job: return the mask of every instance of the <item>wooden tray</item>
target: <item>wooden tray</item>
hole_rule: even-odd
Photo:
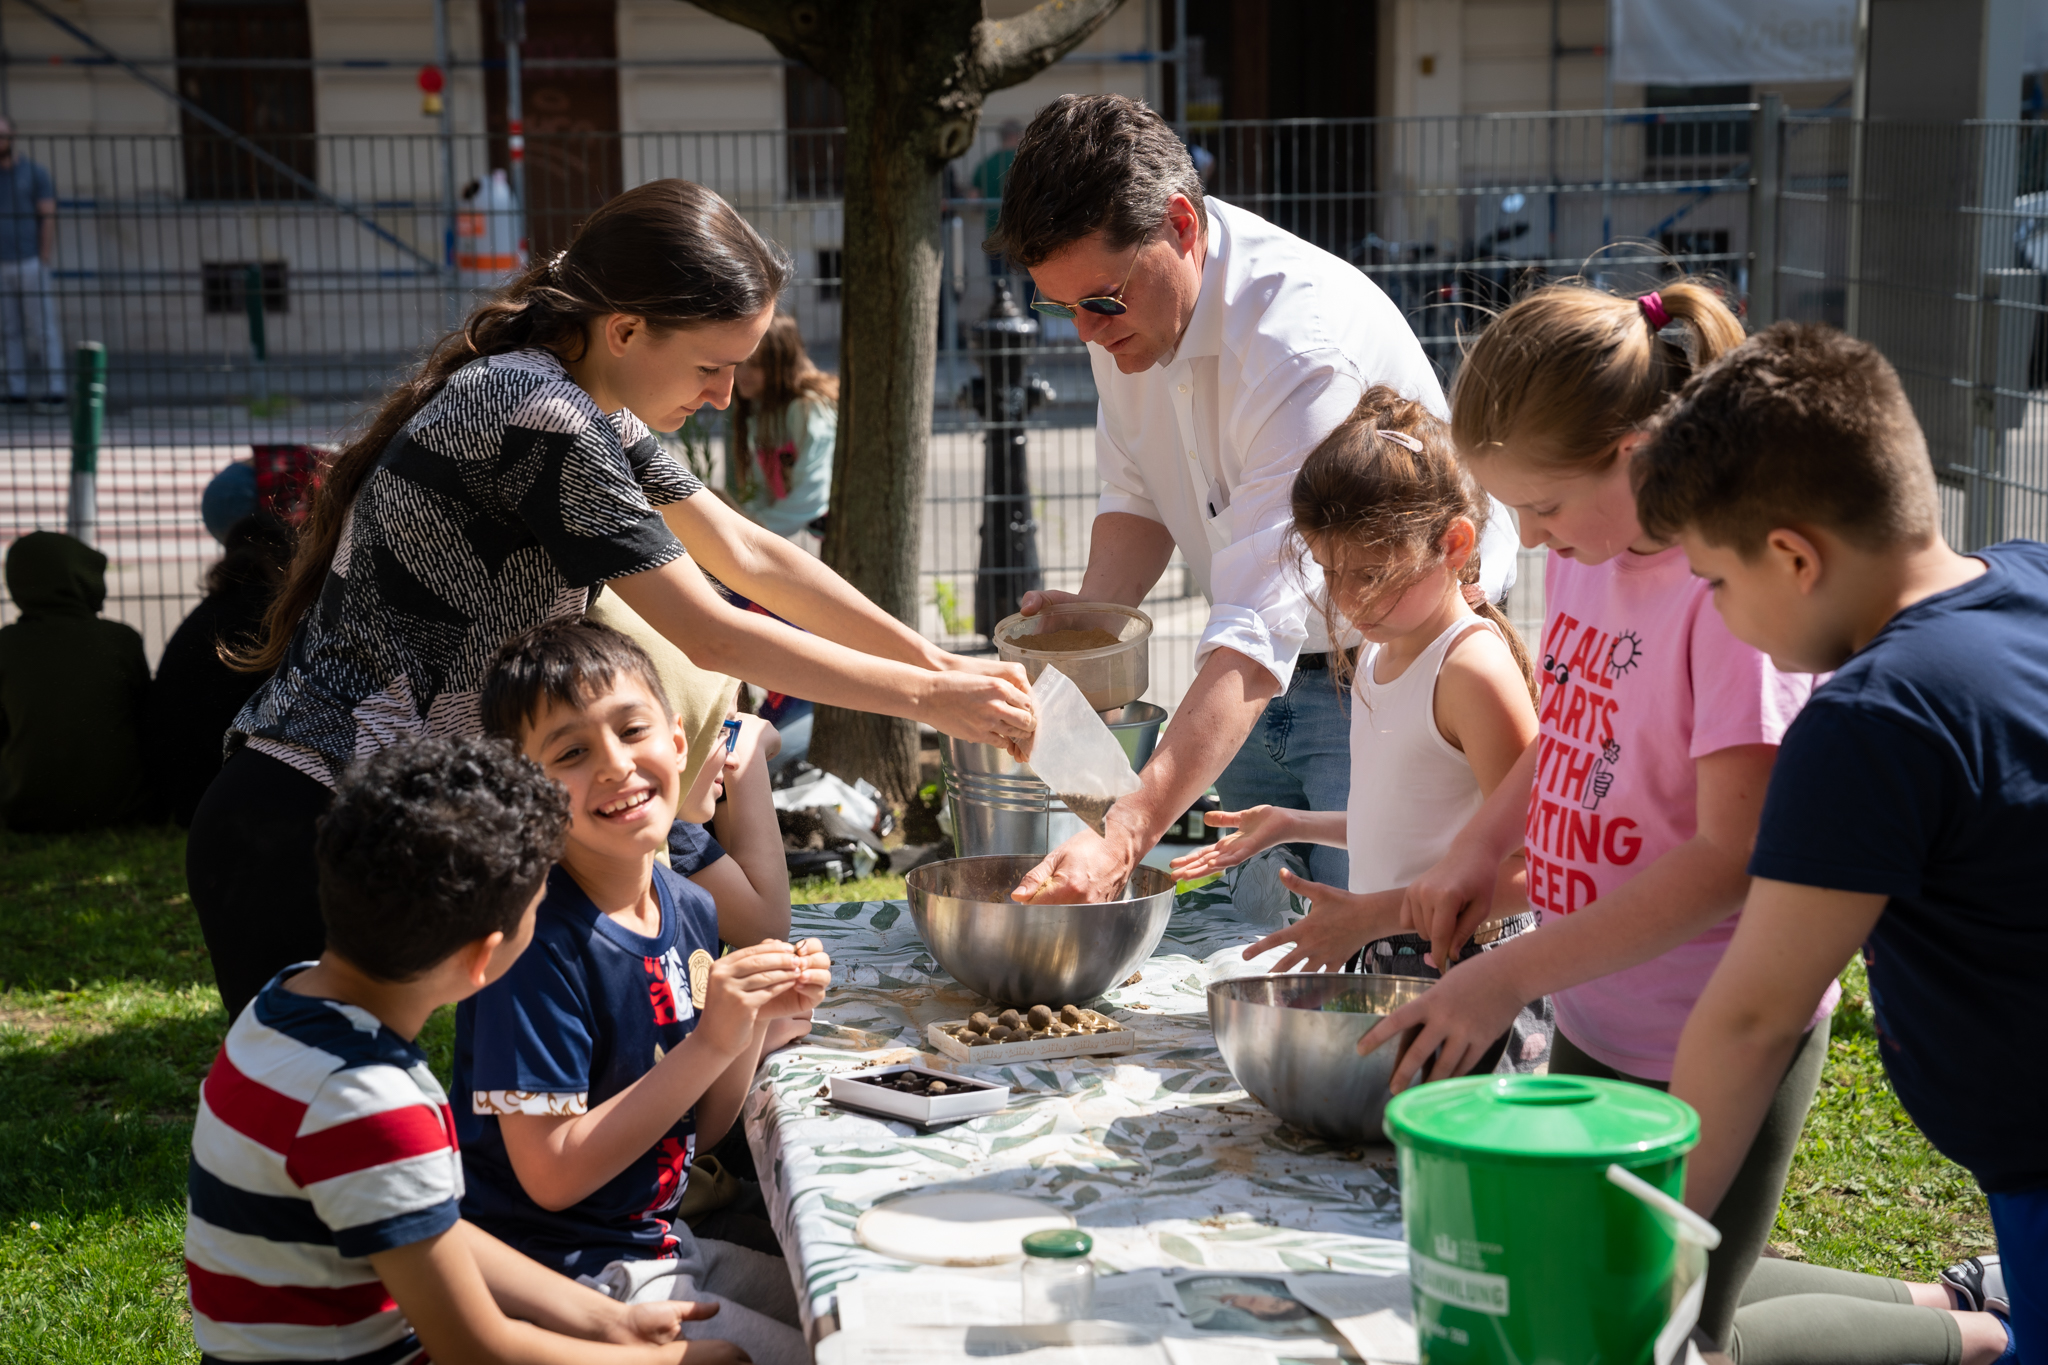
[[[981,1065],[1000,1065],[1010,1061],[1036,1060],[1124,1053],[1136,1049],[1142,1042],[1135,1031],[1120,1023],[1111,1031],[992,1044],[971,1047],[955,1038],[948,1030],[964,1025],[965,1019],[935,1022],[927,1026],[927,1039],[939,1053],[953,1060]]]

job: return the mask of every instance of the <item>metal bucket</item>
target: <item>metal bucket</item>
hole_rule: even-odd
[[[998,746],[967,742],[947,735],[942,746],[943,783],[958,857],[1043,855],[1087,827],[1062,804],[1026,764],[1020,763]],[[1134,770],[1141,770],[1151,756],[1167,712],[1152,703],[1136,702],[1107,714],[1106,723],[1124,749]]]

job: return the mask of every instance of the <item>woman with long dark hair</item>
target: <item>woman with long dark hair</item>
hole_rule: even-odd
[[[947,656],[875,606],[821,564],[724,507],[648,433],[675,428],[701,405],[726,406],[736,365],[755,351],[791,273],[787,260],[712,191],[674,178],[638,186],[595,212],[565,251],[538,262],[437,346],[325,471],[293,562],[245,667],[273,674],[232,723],[228,759],[193,817],[187,878],[231,1017],[282,967],[319,954],[323,938],[312,853],[313,827],[341,770],[358,758],[413,736],[479,733],[477,694],[485,667],[504,640],[535,623],[585,610],[593,587],[604,584],[701,666],[843,707],[924,720],[949,733],[993,744],[1023,739],[1035,724],[1021,670]],[[706,580],[706,571],[802,630],[729,606]]]

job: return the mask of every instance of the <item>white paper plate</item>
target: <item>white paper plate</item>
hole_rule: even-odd
[[[870,1249],[897,1259],[926,1264],[957,1266],[993,1265],[1022,1259],[1022,1239],[1031,1232],[1074,1227],[1070,1215],[1031,1199],[1002,1193],[952,1192],[907,1197],[867,1210],[856,1223],[857,1238]]]

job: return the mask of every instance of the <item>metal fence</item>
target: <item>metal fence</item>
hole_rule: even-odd
[[[1898,370],[1922,424],[1941,489],[1944,531],[1951,543],[1969,549],[2013,537],[2048,538],[2048,318],[2043,283],[2048,266],[2048,124],[2035,122],[1865,123],[1786,116],[1781,124],[1773,241],[1777,315],[1832,322],[1877,345]]]
[[[2042,304],[2028,196],[2042,197],[2030,124],[1916,129],[1780,114],[1774,104],[1640,111],[1198,125],[1190,134],[1212,193],[1255,211],[1359,267],[1395,299],[1448,379],[1462,333],[1528,282],[1591,271],[1617,287],[1646,287],[1680,269],[1717,272],[1766,316],[1828,317],[1879,340],[1907,375],[1934,445],[1959,542],[2040,529],[2048,495],[2033,391]],[[821,365],[837,364],[844,136],[805,132],[528,136],[529,213],[496,206],[491,171],[505,162],[502,142],[485,137],[317,136],[295,151],[321,193],[259,200],[204,199],[224,181],[198,172],[222,154],[172,136],[17,137],[17,151],[52,170],[60,204],[53,296],[65,347],[98,340],[108,349],[108,421],[101,449],[98,540],[113,560],[109,612],[141,628],[153,655],[193,602],[216,548],[199,521],[200,492],[217,469],[263,445],[330,445],[426,342],[459,318],[493,277],[491,256],[523,236],[546,249],[619,188],[672,174],[707,183],[795,256],[799,277],[787,300]],[[949,170],[936,415],[925,503],[921,630],[950,647],[970,647],[983,508],[983,414],[961,402],[982,357],[974,338],[1002,277],[978,248],[994,211],[1003,151],[991,132]],[[1048,586],[1078,586],[1095,504],[1092,375],[1071,325],[1049,324],[1023,357],[1053,392],[1025,423],[1039,556]],[[66,413],[27,402],[0,413],[0,539],[65,523],[70,446]],[[1159,622],[1153,699],[1177,702],[1206,607],[1176,564],[1147,604]],[[1540,565],[1528,560],[1510,614],[1532,627],[1540,616]],[[8,377],[31,398],[39,387],[33,335]]]

